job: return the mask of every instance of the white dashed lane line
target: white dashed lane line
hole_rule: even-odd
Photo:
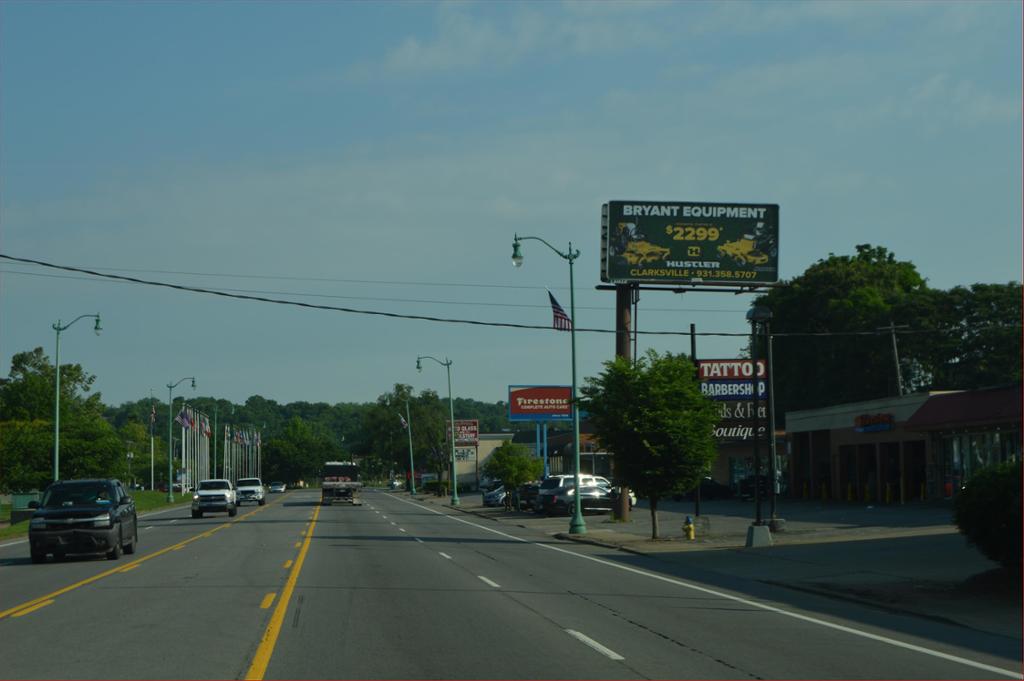
[[[449,560],[452,560],[452,557],[449,555],[443,552],[439,552],[440,555],[445,558]]]
[[[500,588],[500,585],[491,580],[484,576],[479,576],[478,574],[478,578],[486,584],[492,587],[496,588]]]
[[[570,635],[591,648],[613,660],[624,660],[624,657],[597,642],[585,635],[575,630],[567,629],[565,631]]]

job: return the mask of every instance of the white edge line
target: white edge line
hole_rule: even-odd
[[[591,648],[613,660],[624,660],[625,658],[617,653],[579,632],[571,629],[564,629],[568,634]]]
[[[478,575],[479,579],[488,585],[494,588],[500,588],[500,585],[489,579],[487,577]]]
[[[397,497],[392,497],[398,500],[425,510],[500,536],[601,564],[610,567],[678,586],[715,596],[756,608],[886,644],[926,655],[1003,675],[1015,679],[1024,679],[1024,674],[950,654],[838,624],[810,616],[788,611],[766,604],[703,587],[673,578],[624,565],[617,564],[603,559],[578,553],[559,547],[531,541],[471,522],[462,518],[435,510]]]
[[[400,531],[404,533],[405,532],[407,531],[403,528],[398,528],[399,530]]]
[[[414,537],[415,540],[420,543],[424,543],[423,540],[417,537]]]

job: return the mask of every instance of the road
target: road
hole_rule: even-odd
[[[527,679],[740,678],[1020,678],[1020,641],[790,591],[697,568],[667,568],[654,560],[597,546],[568,543],[525,528],[502,525],[384,492],[367,491],[363,507],[319,507],[316,491],[299,490],[273,496],[265,507],[245,507],[235,519],[219,514],[193,520],[185,507],[140,518],[140,551],[117,562],[90,558],[31,565],[26,543],[0,546],[0,678],[156,679],[459,678]]]

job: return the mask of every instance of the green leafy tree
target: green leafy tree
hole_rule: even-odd
[[[954,521],[969,543],[974,545],[988,558],[1020,573],[1022,566],[1022,514],[1021,509],[1022,465],[1019,460],[983,469],[974,475],[954,501]]]
[[[532,454],[528,448],[510,441],[505,441],[495,450],[482,467],[482,473],[488,477],[501,480],[508,494],[518,494],[518,487],[527,482],[540,478],[543,472],[543,461]]]
[[[13,355],[9,377],[0,384],[0,412],[5,420],[53,419],[55,377],[53,365],[40,346],[31,351]],[[103,412],[99,394],[87,395],[96,377],[88,373],[78,364],[61,365],[61,416],[83,410],[98,414]]]
[[[801,275],[756,300],[755,304],[766,306],[773,311],[772,334],[856,332],[873,331],[894,321],[898,324],[906,323],[894,313],[913,296],[926,291],[926,284],[912,263],[898,260],[885,248],[863,244],[857,246],[855,256],[832,255],[812,265]],[[827,406],[897,394],[891,342],[889,335],[861,336],[842,335],[790,336],[779,335],[773,343],[777,413],[781,416],[786,411]],[[916,376],[908,375],[907,380],[916,380]]]
[[[626,485],[649,500],[652,520],[652,540],[659,537],[657,511],[659,499],[694,488],[717,454],[713,433],[718,417],[718,409],[700,391],[693,364],[687,356],[650,350],[634,364],[629,359],[620,357],[604,363],[605,370],[597,377],[588,377],[581,391],[581,409],[587,411],[599,443],[613,453],[616,482]]]

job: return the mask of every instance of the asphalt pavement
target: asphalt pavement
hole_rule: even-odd
[[[673,564],[869,605],[891,613],[907,614],[1020,640],[1022,636],[1022,612],[1021,579],[971,547],[953,524],[949,503],[918,503],[902,505],[870,505],[779,499],[776,518],[784,519],[780,530],[772,533],[772,546],[747,547],[747,531],[755,516],[754,502],[733,500],[703,501],[699,517],[693,501],[663,501],[658,506],[659,540],[652,540],[650,509],[642,499],[625,522],[608,515],[585,515],[586,534],[569,535],[569,519],[483,506],[479,493],[461,496],[459,511],[540,531],[562,540],[595,544],[658,559],[668,566]],[[683,523],[687,515],[696,521],[695,540],[685,539]],[[450,507],[450,498],[416,494],[416,499]],[[762,507],[762,519],[769,521],[768,503]]]

